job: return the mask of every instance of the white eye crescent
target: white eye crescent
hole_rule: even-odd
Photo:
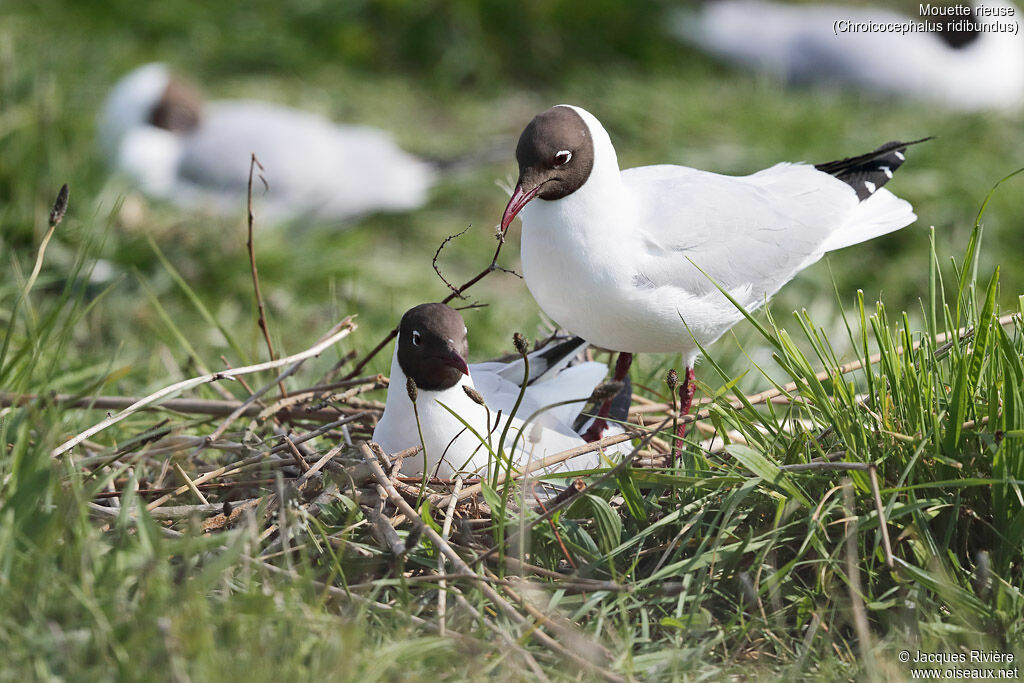
[[[411,337],[411,341],[414,346],[420,345],[421,341],[421,336],[419,332],[414,330]]]
[[[566,164],[571,160],[572,156],[572,152],[568,150],[562,150],[557,152],[554,156],[554,166],[562,166]]]

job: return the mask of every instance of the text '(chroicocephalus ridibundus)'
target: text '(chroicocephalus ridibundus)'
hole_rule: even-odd
[[[863,7],[835,4],[787,4],[762,0],[717,0],[698,4],[698,8],[679,11],[672,28],[679,37],[715,55],[794,83],[815,82],[831,85],[846,84],[889,95],[932,101],[957,110],[1016,109],[1024,105],[1024,40],[1019,9],[1005,0],[979,0],[973,4],[914,3],[924,13],[913,18],[882,7]]]
[[[399,149],[388,133],[368,127],[336,124],[313,113],[258,101],[234,100],[204,102],[195,88],[174,77],[164,64],[149,64],[132,71],[115,86],[99,117],[100,140],[115,169],[130,178],[146,194],[187,208],[206,210],[222,215],[240,215],[246,200],[251,154],[255,153],[265,170],[268,187],[265,193],[258,185],[255,191],[264,217],[273,223],[301,218],[336,223],[372,212],[413,210],[424,204],[436,175],[433,166]]]
[[[404,313],[395,346],[384,413],[374,430],[372,439],[390,454],[422,444],[427,455],[405,459],[402,470],[406,475],[421,475],[425,461],[429,476],[450,477],[456,474],[487,475],[495,464],[487,446],[496,451],[506,424],[518,398],[525,373],[523,360],[466,365],[468,349],[467,329],[460,313],[444,304],[421,304]],[[503,451],[513,454],[516,469],[585,443],[570,427],[608,371],[600,362],[583,362],[567,367],[569,361],[587,344],[580,338],[529,353],[529,383],[503,443]],[[544,470],[548,473],[598,467],[601,463],[600,454],[590,452]],[[415,412],[407,383],[410,378],[415,384]]]
[[[890,143],[869,154],[817,166],[783,163],[748,176],[733,177],[672,165],[647,166],[620,171],[615,149],[600,121],[582,108],[562,104],[537,115],[521,134],[516,151],[520,177],[500,223],[504,232],[517,214],[523,217],[521,263],[526,284],[542,309],[561,326],[597,346],[621,352],[614,379],[621,380],[628,370],[632,352],[682,352],[688,372],[681,393],[683,411],[688,411],[693,394],[693,365],[700,345],[710,344],[742,318],[739,311],[718,288],[722,288],[747,309],[757,308],[802,269],[820,259],[824,253],[886,234],[912,223],[916,217],[910,204],[881,188],[903,161],[906,143]],[[598,420],[585,437],[596,438],[603,428]]]

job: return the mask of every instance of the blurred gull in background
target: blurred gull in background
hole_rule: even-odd
[[[262,218],[275,222],[303,219],[324,222],[340,222],[373,212],[413,210],[424,204],[436,176],[436,167],[401,150],[387,132],[365,126],[338,125],[316,114],[255,100],[231,100],[204,102],[195,87],[174,77],[164,64],[153,63],[137,68],[120,81],[109,96],[99,118],[100,142],[114,169],[134,182],[145,194],[185,207],[228,216],[244,215],[251,154],[255,153],[263,167],[268,189],[257,181],[253,190]]]
[[[677,36],[715,55],[793,83],[814,82],[854,86],[885,94],[936,102],[955,110],[1018,109],[1024,102],[1024,35],[1020,35],[1021,11],[1005,0],[976,1],[973,12],[967,5],[959,5],[961,14],[937,16],[905,16],[885,8],[768,2],[764,0],[712,0],[700,4],[699,9],[678,11],[670,25]],[[864,24],[920,25],[924,20],[943,30],[903,32],[864,30]],[[1016,32],[996,29],[1017,24]],[[931,7],[949,7],[946,3],[936,2]],[[979,8],[994,14],[980,15]]]

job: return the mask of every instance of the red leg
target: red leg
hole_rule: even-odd
[[[606,399],[602,404],[598,413],[597,417],[589,428],[582,436],[585,441],[589,443],[600,439],[604,431],[607,427],[607,422],[604,418],[608,417],[613,399]],[[632,354],[628,353],[620,352],[617,359],[613,379],[618,382],[623,381],[628,374],[632,361]]]
[[[692,367],[686,368],[685,381],[678,391],[680,402],[680,416],[686,416],[690,411],[695,391],[694,371]],[[683,422],[677,425],[677,437],[681,439],[685,435],[687,423]]]

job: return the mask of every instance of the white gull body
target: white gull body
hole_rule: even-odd
[[[716,282],[749,310],[759,306],[802,269],[818,260],[824,253],[897,230],[916,219],[910,205],[882,188],[862,202],[850,185],[809,165],[783,163],[745,177],[726,176],[679,166],[657,165],[620,171],[614,147],[601,123],[586,110],[571,106],[585,122],[594,145],[594,162],[590,175],[580,188],[559,200],[534,200],[522,207],[522,265],[525,282],[541,308],[560,325],[597,346],[624,352],[681,352],[691,368],[699,347],[712,342],[742,318],[736,307],[716,288]]]
[[[518,396],[523,376],[522,361],[470,364],[470,375],[464,375],[454,387],[439,391],[418,390],[416,406],[427,456],[428,475],[442,477],[488,475],[495,462],[481,442],[482,437],[496,452],[503,428]],[[586,444],[571,426],[593,391],[606,378],[607,366],[596,362],[585,362],[569,367],[555,366],[527,387],[522,404],[514,417],[504,443],[504,451],[511,453],[513,442],[518,440],[513,462],[518,470],[544,458]],[[384,412],[373,433],[373,439],[388,454],[421,445],[413,406],[406,389],[406,377],[398,360],[398,343],[396,339]],[[602,464],[600,453],[591,452],[545,469],[546,474],[596,468]],[[424,457],[420,453],[403,461],[402,473],[412,476],[423,474]],[[484,397],[486,408],[470,399],[463,387],[473,388]],[[545,408],[564,401],[575,401],[568,405]],[[476,435],[467,430],[462,420],[472,427]]]
[[[168,130],[149,124],[150,112],[166,91],[172,77],[164,64],[148,64],[127,75],[114,89],[101,112],[99,126],[101,143],[115,169],[149,195],[185,207],[231,216],[244,215],[251,154],[255,153],[263,167],[268,189],[255,179],[253,193],[262,217],[274,222],[306,218],[324,222],[340,222],[373,212],[410,210],[423,206],[436,176],[433,166],[401,150],[387,132],[368,127],[336,124],[314,113],[249,99],[205,102],[197,128],[186,132]]]
[[[789,4],[759,0],[719,0],[701,3],[698,10],[682,10],[673,21],[674,34],[712,54],[791,82],[819,82],[829,84],[850,84],[870,91],[937,102],[956,110],[1017,109],[1024,105],[1024,23],[1020,9],[1005,0],[985,0],[974,3],[975,7],[1009,14],[977,17],[983,30],[967,43],[955,48],[931,32],[843,31],[842,27],[875,24],[911,25],[926,21],[933,23],[961,20],[961,16],[906,16],[882,7],[861,7],[833,4]],[[994,31],[996,27],[1016,25],[1017,31]]]

